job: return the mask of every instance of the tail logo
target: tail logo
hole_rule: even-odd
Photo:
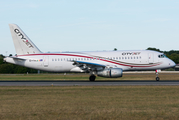
[[[24,36],[18,29],[14,29],[14,32],[19,36],[21,36],[22,41],[30,48],[35,48],[33,46]]]

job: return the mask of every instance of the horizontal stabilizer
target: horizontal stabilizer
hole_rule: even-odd
[[[10,58],[18,60],[26,60],[26,59],[13,56],[8,56],[3,59],[6,60],[8,58]]]

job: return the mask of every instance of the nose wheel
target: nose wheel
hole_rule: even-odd
[[[161,79],[158,77],[156,77],[156,81],[159,81]]]
[[[158,76],[158,70],[154,71],[156,72],[156,81],[159,81],[160,79]]]

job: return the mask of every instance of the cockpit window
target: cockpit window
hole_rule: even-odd
[[[161,54],[157,56],[160,58],[168,58],[163,54]]]

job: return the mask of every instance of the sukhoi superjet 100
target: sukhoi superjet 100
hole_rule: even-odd
[[[14,64],[26,67],[44,71],[64,73],[69,72],[78,72],[89,73],[89,81],[95,81],[96,76],[106,77],[109,78],[113,78],[122,77],[124,71],[138,71],[153,70],[157,72],[159,70],[174,67],[176,64],[172,60],[168,58],[162,53],[154,51],[148,50],[137,50],[115,51],[101,51],[93,52],[71,52],[49,53],[45,53],[41,52],[38,48],[19,27],[15,24],[9,24],[10,29],[15,48],[16,52],[16,56],[11,56],[4,58],[4,61]],[[160,77],[156,76],[156,80],[158,81]]]

